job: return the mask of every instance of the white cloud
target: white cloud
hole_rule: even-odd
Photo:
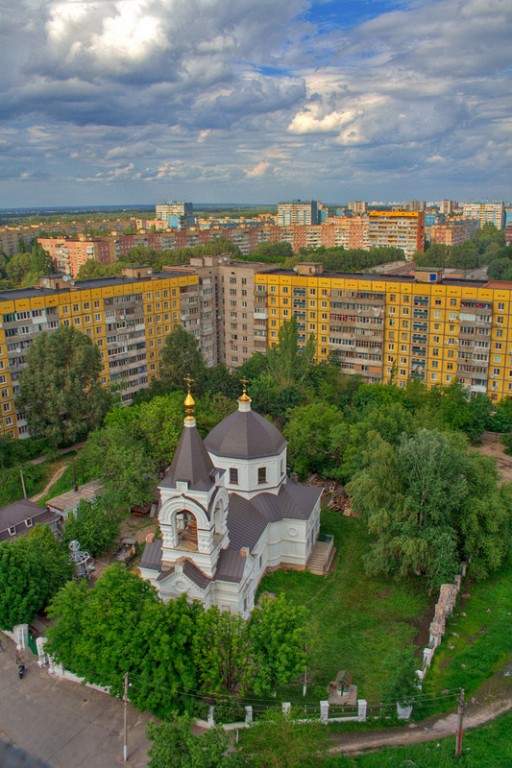
[[[112,195],[156,195],[171,179],[201,199],[237,195],[249,200],[255,188],[259,196],[345,197],[380,197],[394,185],[408,195],[434,197],[442,179],[456,179],[460,189],[474,188],[480,178],[487,189],[508,187],[511,176],[512,109],[511,0],[404,0],[388,3],[389,12],[373,12],[369,22],[344,24],[321,15],[327,4],[304,19],[312,0],[121,0],[0,0],[0,48],[5,64],[0,70],[1,173],[0,192],[5,200],[18,189],[11,179],[42,180],[68,200],[74,173],[91,195],[97,184],[108,184]]]
[[[247,178],[259,178],[265,176],[267,171],[270,167],[269,163],[265,161],[261,161],[250,169],[244,169],[244,173],[246,174]]]

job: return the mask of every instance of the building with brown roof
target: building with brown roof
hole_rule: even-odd
[[[22,499],[0,509],[0,542],[11,540],[27,534],[36,524],[49,526],[53,533],[58,533],[59,516],[52,512],[27,499]]]

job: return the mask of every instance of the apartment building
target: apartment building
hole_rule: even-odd
[[[374,274],[324,273],[321,263],[301,263],[292,271],[273,265],[232,261],[226,256],[195,257],[188,266],[170,267],[154,275],[147,267],[125,267],[122,277],[72,282],[67,275],[41,278],[39,287],[0,292],[0,433],[21,437],[29,434],[24,416],[14,409],[20,374],[26,362],[26,350],[37,333],[54,330],[61,325],[72,325],[91,337],[101,351],[103,384],[119,386],[123,402],[129,404],[136,390],[145,388],[158,373],[161,352],[166,337],[178,323],[197,339],[209,366],[222,363],[235,370],[255,353],[277,343],[280,325],[295,316],[302,345],[313,335],[317,361],[335,360],[345,374],[358,375],[368,382],[392,382],[403,388],[410,377],[417,377],[429,386],[448,384],[458,378],[472,393],[487,393],[495,401],[512,395],[512,283],[460,278],[440,269],[419,269],[407,264],[402,273]]]
[[[319,223],[318,212],[318,202],[313,200],[309,201],[293,200],[292,201],[279,203],[277,207],[278,223],[280,226],[301,225],[315,225]]]
[[[462,203],[462,214],[463,218],[478,220],[480,228],[489,223],[493,224],[498,229],[503,229],[505,217],[505,207],[503,202],[495,201],[480,201],[476,202],[468,202]]]
[[[317,361],[335,358],[344,373],[358,375],[368,382],[392,382],[403,388],[410,377],[417,377],[428,385],[448,384],[458,377],[472,393],[487,393],[494,400],[512,396],[512,283],[492,282],[446,278],[442,270],[416,269],[412,275],[372,275],[324,274],[320,264],[298,265],[296,272],[278,269],[255,275],[256,291],[255,317],[267,313],[267,345],[277,344],[280,325],[292,316],[296,317],[302,344],[310,336],[314,336]]]
[[[28,436],[28,428],[23,413],[16,413],[15,398],[19,390],[19,377],[26,364],[27,348],[38,333],[45,331],[51,332],[62,325],[71,325],[89,336],[101,350],[103,384],[119,387],[122,401],[128,405],[136,391],[147,386],[158,373],[161,351],[166,337],[178,323],[200,340],[198,276],[184,272],[151,274],[147,267],[127,267],[121,277],[77,282],[73,285],[67,277],[55,276],[41,279],[38,287],[0,292],[0,434],[21,437]]]
[[[411,261],[415,252],[424,250],[425,239],[424,224],[424,211],[373,211],[369,213],[365,241],[365,247],[369,248],[387,246],[401,248],[404,252],[405,257]]]
[[[479,222],[475,219],[458,219],[439,224],[434,224],[426,228],[426,238],[431,243],[440,244],[449,246],[460,245],[473,237],[479,227]]]
[[[57,271],[75,278],[81,266],[91,259],[98,261],[103,264],[111,263],[116,260],[117,253],[114,240],[94,238],[88,239],[82,236],[78,238],[37,238],[37,242],[51,257]]]

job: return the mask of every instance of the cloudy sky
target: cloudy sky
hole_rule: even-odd
[[[24,206],[153,203],[173,199],[201,202],[275,202],[294,197],[332,202],[364,200],[512,199],[512,0],[15,0],[0,0],[0,207]]]

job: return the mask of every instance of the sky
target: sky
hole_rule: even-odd
[[[150,204],[166,201],[272,203],[297,198],[339,203],[357,201],[512,199],[512,0],[15,0],[0,0],[0,208],[47,206]]]

